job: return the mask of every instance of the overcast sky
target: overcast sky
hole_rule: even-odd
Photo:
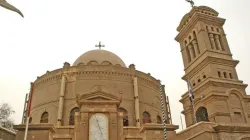
[[[22,18],[17,14],[0,7],[0,63],[0,102],[6,102],[10,104],[16,112],[12,117],[18,125],[21,121],[25,94],[29,92],[30,82],[34,81],[37,76],[43,75],[46,71],[61,68],[66,61],[72,64],[78,56],[87,51],[96,48],[94,47],[100,40],[106,45],[105,49],[115,53],[123,59],[127,66],[132,63],[136,64],[136,69],[148,73],[160,80],[166,85],[166,92],[170,99],[173,122],[175,124],[180,125],[180,112],[183,110],[182,105],[179,101],[182,95],[187,89],[186,83],[181,78],[184,74],[182,61],[179,44],[174,39],[177,34],[176,29],[183,15],[191,9],[190,5],[184,0],[82,0],[9,0],[9,2],[19,8],[23,13],[26,18]],[[196,0],[196,5],[205,5],[213,8],[219,12],[219,16],[227,19],[226,23],[224,27],[234,59],[241,60],[237,68],[239,78],[246,83],[250,83],[250,47],[250,0]],[[246,93],[250,93],[249,86]]]

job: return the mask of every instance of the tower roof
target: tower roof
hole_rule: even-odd
[[[211,8],[206,6],[194,6],[191,10],[191,11],[184,15],[177,29],[177,31],[180,31],[186,24],[189,20],[191,16],[192,17],[196,12],[202,13],[208,15],[217,17],[219,14],[218,12]]]

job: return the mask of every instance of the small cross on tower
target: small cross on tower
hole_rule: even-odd
[[[105,45],[101,45],[101,44],[100,40],[98,45],[95,45],[96,48],[97,46],[100,50],[102,47],[105,47]]]

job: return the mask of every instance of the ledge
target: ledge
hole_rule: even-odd
[[[57,126],[56,129],[74,129],[76,127],[74,126]]]
[[[246,132],[250,132],[250,125],[248,124],[243,124],[237,123],[239,124],[217,124],[213,127],[215,131],[220,132],[233,132],[237,131]]]
[[[66,134],[55,134],[57,135],[53,135],[53,139],[72,139],[74,137],[72,135]]]
[[[16,132],[5,128],[0,126],[0,130],[4,131],[13,135],[16,135]]]
[[[147,123],[145,124],[140,128],[139,132],[142,133],[147,130],[164,130],[164,125],[162,124],[151,123]],[[178,125],[166,124],[167,131],[174,131],[178,129],[180,127]]]
[[[55,129],[54,125],[50,124],[29,124],[28,128],[29,132],[31,130],[49,130],[53,132],[56,132],[56,127]],[[25,131],[26,125],[22,124],[20,125],[14,125],[14,129],[21,131]]]

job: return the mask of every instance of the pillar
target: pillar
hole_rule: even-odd
[[[58,113],[57,122],[57,126],[61,126],[62,125],[62,121],[63,107],[64,99],[65,89],[66,79],[66,75],[63,74],[62,76],[61,83],[60,93],[59,104]]]
[[[214,38],[213,34],[210,33],[209,36],[211,44],[211,48],[214,49],[216,47]]]
[[[197,41],[198,40],[193,40],[192,43],[193,44],[196,55],[199,55],[200,53],[199,47]]]
[[[186,51],[188,62],[191,62],[191,58],[190,53],[188,46],[184,49],[186,49]]]
[[[135,106],[135,111],[136,123],[136,127],[140,127],[140,116],[139,105],[139,101],[138,88],[138,84],[137,77],[134,77],[133,82],[134,88],[134,92]]]
[[[121,140],[125,139],[123,137],[123,119],[124,115],[123,117],[124,114],[121,112],[119,112],[118,115],[118,136]],[[119,140],[119,139],[118,138],[118,140]]]
[[[219,37],[220,36],[216,34],[215,37],[215,41],[216,45],[219,49],[220,50],[224,51],[224,50],[221,45]]]
[[[188,48],[191,56],[191,60],[195,59],[195,53],[192,45],[190,44],[189,43]]]

